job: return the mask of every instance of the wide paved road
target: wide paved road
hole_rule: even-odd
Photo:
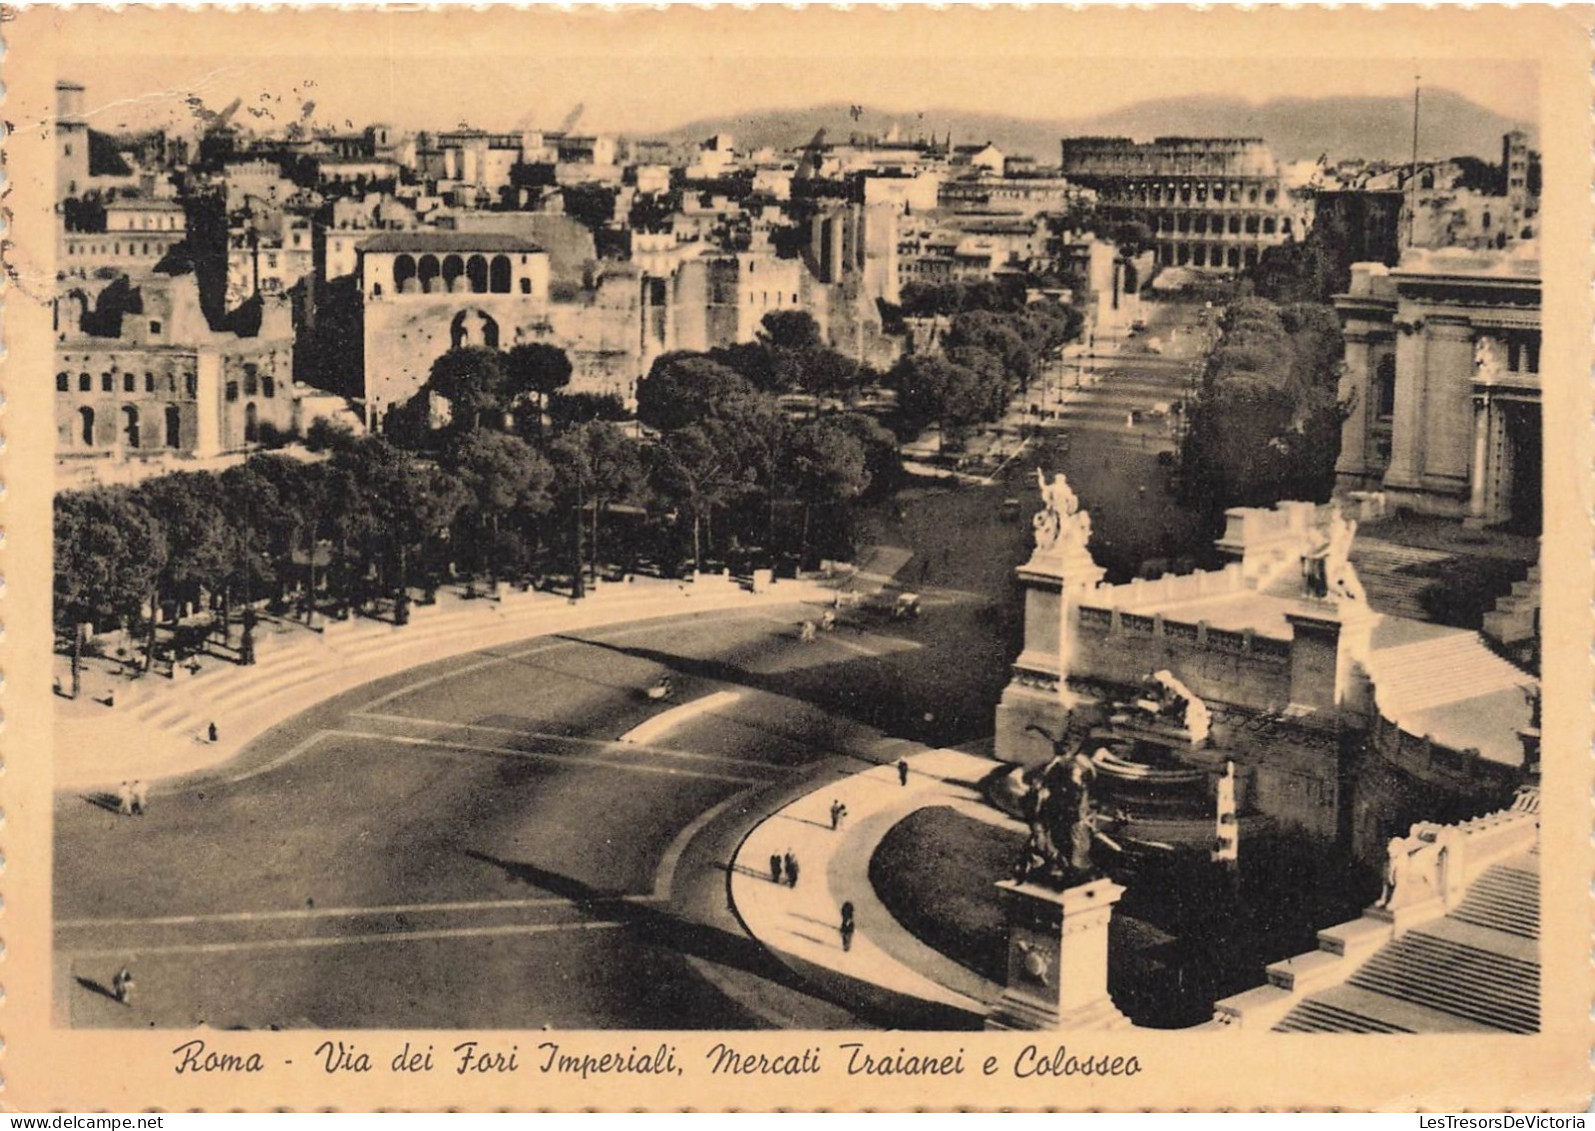
[[[926,646],[925,623],[864,626],[800,644],[794,626],[815,610],[795,607],[622,625],[565,638],[543,638],[433,664],[340,696],[279,727],[222,770],[158,787],[145,818],[119,817],[99,799],[63,794],[56,799],[57,1009],[63,1021],[82,1026],[601,1028],[856,1026],[861,1020],[809,995],[740,930],[726,907],[725,860],[771,799],[800,792],[814,780],[890,754],[878,731],[797,697],[846,699],[848,686],[895,684],[891,671]],[[615,741],[659,712],[715,693],[714,709],[640,745]],[[112,1002],[104,988],[125,961],[137,977],[132,1008]],[[667,667],[677,673],[677,696],[663,708],[640,693]]]

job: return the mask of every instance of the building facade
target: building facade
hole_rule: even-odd
[[[1061,144],[1061,173],[1068,181],[1097,190],[1100,206],[1113,218],[1141,221],[1153,232],[1158,262],[1164,266],[1186,266],[1230,272],[1253,268],[1265,249],[1304,236],[1311,219],[1310,205],[1287,190],[1279,163],[1263,140],[1255,138],[1159,138],[1147,144],[1124,138],[1065,138]]]
[[[1409,251],[1395,269],[1378,264],[1355,264],[1350,292],[1335,299],[1347,342],[1339,398],[1351,407],[1343,427],[1336,482],[1342,490],[1384,490],[1395,505],[1484,525],[1508,523],[1525,530],[1538,530],[1541,514],[1540,276],[1536,245],[1528,241],[1505,251],[1480,253],[1457,249]]]

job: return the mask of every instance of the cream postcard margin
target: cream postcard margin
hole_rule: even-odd
[[[471,1109],[1174,1109],[1585,1110],[1591,1090],[1591,538],[1591,8],[1192,11],[1188,9],[754,9],[428,11],[410,6],[388,10],[8,9],[4,14],[6,268],[3,452],[3,756],[3,1007],[3,1106],[8,1110],[344,1108]],[[715,1076],[704,1057],[722,1034],[670,1033],[682,1074],[650,1077],[459,1076],[446,1068],[411,1079],[383,1070],[405,1040],[446,1048],[476,1033],[338,1033],[371,1055],[377,1070],[362,1076],[325,1073],[311,1052],[326,1035],[307,1032],[207,1033],[217,1049],[261,1055],[265,1070],[250,1075],[177,1075],[172,1051],[187,1033],[68,1030],[51,1021],[51,508],[53,432],[50,297],[55,270],[50,123],[58,59],[178,54],[293,60],[344,53],[474,56],[489,66],[579,51],[609,51],[618,66],[647,53],[862,57],[879,67],[983,67],[992,83],[1022,83],[1003,61],[1020,44],[1025,60],[1122,57],[1130,88],[1137,68],[1210,67],[1261,56],[1378,59],[1409,75],[1427,58],[1528,60],[1538,64],[1544,165],[1544,373],[1545,482],[1543,1028],[1536,1036],[1327,1036],[1202,1032],[871,1034],[862,1039],[880,1051],[963,1052],[964,1073],[949,1077],[880,1079],[846,1075],[836,1033],[739,1032],[739,1049],[774,1053],[831,1050],[818,1077]],[[1135,1056],[1137,1075],[1017,1078],[1011,1067],[1020,1048],[1033,1043],[1082,1055]],[[661,1040],[641,1033],[564,1033],[573,1050],[597,1054]],[[515,1043],[517,1034],[486,1034],[497,1044]],[[1034,106],[1036,118],[1067,110]]]

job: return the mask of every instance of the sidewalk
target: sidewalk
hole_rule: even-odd
[[[948,805],[969,816],[1008,824],[1008,820],[982,803],[973,785],[994,768],[992,760],[951,750],[933,750],[902,743],[910,770],[907,785],[900,785],[896,760],[819,787],[768,815],[745,839],[732,862],[731,899],[747,931],[802,976],[822,985],[850,1007],[888,1014],[938,1012],[965,1027],[978,1022],[1003,990],[919,941],[897,922],[878,899],[869,879],[869,863],[884,834],[912,812],[927,806]],[[769,860],[790,851],[800,862],[797,887],[771,882]],[[850,950],[843,950],[839,928],[840,905],[849,901],[854,905],[857,928]],[[831,830],[829,811],[834,799],[849,810],[840,830]]]
[[[268,729],[310,707],[366,683],[427,663],[533,637],[700,611],[741,609],[829,599],[831,592],[810,581],[781,581],[762,594],[750,593],[729,577],[705,576],[690,584],[646,580],[603,585],[580,603],[548,593],[512,593],[503,600],[446,598],[434,606],[416,608],[408,627],[363,618],[328,623],[320,634],[288,622],[262,623],[257,633],[257,664],[246,668],[214,657],[205,660],[198,676],[179,668],[179,679],[151,673],[136,680],[86,673],[83,696],[75,701],[56,698],[54,766],[56,790],[83,790],[138,778],[152,780],[201,770],[227,762]],[[213,744],[204,735],[213,720],[220,738]],[[101,701],[114,688],[115,707]]]

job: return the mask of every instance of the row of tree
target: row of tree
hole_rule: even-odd
[[[1202,511],[1215,529],[1229,506],[1268,506],[1282,499],[1325,500],[1331,494],[1345,408],[1337,399],[1344,341],[1334,309],[1313,302],[1281,305],[1256,297],[1238,300],[1227,308],[1221,322],[1222,335],[1208,358],[1190,413],[1182,456],[1184,502]]]

